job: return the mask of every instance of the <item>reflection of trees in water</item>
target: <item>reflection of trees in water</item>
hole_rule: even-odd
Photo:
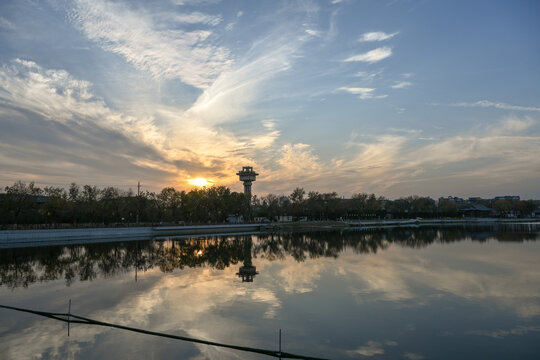
[[[98,277],[112,277],[135,270],[142,272],[156,267],[165,273],[178,269],[207,266],[217,269],[224,269],[236,264],[244,262],[250,250],[253,258],[265,258],[271,261],[285,259],[288,255],[298,261],[323,257],[337,258],[343,251],[350,250],[358,254],[368,254],[383,250],[392,244],[413,248],[422,248],[434,243],[449,243],[466,240],[485,242],[489,240],[522,242],[528,240],[535,241],[538,237],[538,225],[520,225],[513,224],[509,226],[485,225],[479,226],[396,228],[342,231],[338,232],[327,231],[304,233],[261,234],[256,236],[257,240],[251,243],[252,236],[214,236],[200,239],[107,243],[98,244],[8,249],[0,250],[0,285],[11,288],[26,287],[32,283],[61,279],[65,279],[68,286],[77,280],[83,281],[92,280]]]

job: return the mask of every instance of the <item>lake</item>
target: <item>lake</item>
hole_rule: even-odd
[[[282,347],[285,352],[335,359],[539,359],[540,353],[540,225],[536,224],[400,228],[298,233],[221,236],[30,248],[0,249],[0,304],[54,312],[67,312],[70,298],[72,313],[94,319],[155,331],[237,345],[277,350],[279,329],[282,329]],[[0,355],[7,359],[272,359],[267,356],[96,326],[71,324],[69,337],[65,323],[25,313],[0,308]]]

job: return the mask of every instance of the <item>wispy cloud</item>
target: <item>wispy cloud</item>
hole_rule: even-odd
[[[168,18],[175,22],[189,24],[205,24],[213,26],[217,25],[222,21],[222,17],[220,16],[206,14],[199,12],[191,12],[193,13],[179,14],[169,14]]]
[[[492,102],[487,100],[482,100],[470,103],[469,102],[465,102],[450,104],[451,106],[460,107],[475,107],[490,108],[494,108],[506,110],[523,111],[533,111],[537,112],[540,111],[540,107],[523,106],[507,104],[507,103],[496,102]],[[441,104],[434,104],[437,105],[443,105]]]
[[[132,10],[125,5],[98,0],[94,1],[77,0],[70,12],[70,17],[74,23],[78,25],[86,36],[100,45],[104,49],[121,55],[138,69],[149,72],[153,77],[170,79],[177,78],[187,84],[200,88],[205,88],[211,83],[213,79],[229,66],[232,60],[229,51],[223,47],[213,45],[209,38],[212,33],[207,30],[184,31],[180,30],[160,30],[158,24],[154,24],[153,18],[144,12]],[[218,18],[198,13],[176,14],[176,20],[193,23],[208,22],[217,22]]]
[[[337,90],[340,90],[345,91],[355,95],[358,95],[358,98],[363,100],[366,99],[380,99],[385,98],[389,95],[376,95],[374,94],[375,90],[374,88],[370,88],[350,87],[342,87]]]
[[[320,37],[322,36],[321,32],[316,30],[310,29],[306,29],[305,32],[310,35],[316,37]]]
[[[353,76],[361,78],[363,81],[367,82],[371,82],[380,77],[383,71],[382,70],[378,70],[380,71],[372,72],[360,71]]]
[[[392,54],[392,49],[389,47],[382,47],[360,54],[352,56],[344,60],[346,62],[361,62],[374,63],[382,60],[391,56]]]
[[[329,164],[322,165],[333,172],[332,178],[321,175],[321,182],[328,182],[328,189],[349,181],[357,187],[380,193],[392,194],[400,196],[409,193],[421,183],[423,187],[425,196],[441,194],[441,186],[445,187],[447,192],[462,192],[465,186],[472,192],[483,194],[487,192],[478,180],[488,178],[493,188],[521,180],[524,191],[533,193],[539,175],[536,169],[540,168],[540,159],[534,155],[540,151],[540,136],[533,131],[537,121],[527,118],[505,118],[492,125],[470,129],[452,136],[427,139],[418,132],[395,134],[390,133],[372,137],[351,138],[345,145],[355,150],[334,159],[335,169]]]
[[[296,36],[285,29],[279,28],[254,44],[249,52],[233,66],[220,74],[212,84],[200,96],[190,109],[186,112],[185,116],[204,120],[205,124],[218,124],[233,121],[237,121],[247,114],[247,106],[255,100],[260,86],[263,82],[270,79],[277,74],[291,68],[295,56],[303,42],[300,36]]]
[[[371,42],[388,40],[400,33],[396,32],[388,34],[387,33],[378,31],[379,32],[368,32],[361,35],[358,40],[361,42]]]
[[[171,4],[172,3],[179,6],[190,5],[201,5],[216,4],[222,1],[220,0],[171,0]]]
[[[409,87],[413,85],[411,82],[405,81],[400,81],[402,82],[398,82],[392,85],[391,88],[396,89],[403,89]]]
[[[2,28],[6,29],[11,30],[15,29],[15,25],[11,22],[5,18],[1,16],[0,17],[0,28]]]
[[[77,174],[100,183],[107,178],[111,184],[126,183],[125,177],[136,176],[146,180],[153,177],[148,183],[155,183],[174,175],[176,171],[167,152],[165,137],[149,117],[136,118],[110,108],[92,93],[92,84],[74,77],[64,70],[45,69],[34,62],[16,59],[11,65],[4,65],[0,70],[0,116],[2,127],[11,128],[10,136],[2,138],[3,148],[0,159],[3,168],[20,175],[36,180],[40,178],[61,178],[63,182]],[[104,174],[96,180],[95,173]]]
[[[10,104],[18,108],[34,112],[47,120],[66,124],[70,122],[77,123],[88,121],[109,129],[119,130],[136,138],[158,146],[163,143],[163,137],[152,123],[151,119],[137,119],[112,110],[100,99],[95,97],[91,90],[92,84],[87,81],[76,79],[64,70],[44,69],[39,65],[31,61],[15,59],[10,67],[5,65],[0,69],[0,86],[4,91],[0,92],[0,101],[5,104]]]
[[[510,116],[504,118],[500,121],[488,127],[488,133],[494,136],[502,136],[523,134],[526,130],[533,126],[536,122],[535,120],[527,116],[523,118],[520,118],[516,116]]]

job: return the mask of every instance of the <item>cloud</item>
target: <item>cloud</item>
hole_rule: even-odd
[[[83,33],[91,40],[95,41],[104,49],[120,55],[139,70],[149,72],[154,78],[178,79],[187,84],[199,88],[206,88],[213,80],[217,76],[231,64],[232,60],[229,52],[226,48],[213,45],[209,38],[212,33],[207,30],[184,31],[179,29],[173,30],[159,30],[159,24],[155,24],[150,15],[132,10],[121,4],[97,0],[95,1],[77,0],[69,13],[70,19],[79,26]],[[218,18],[198,13],[174,15],[177,21],[192,23],[208,22],[211,24],[220,21]]]
[[[15,59],[10,67],[5,65],[0,69],[0,86],[3,90],[0,94],[0,101],[4,104],[9,105],[21,110],[34,112],[48,121],[52,121],[64,124],[89,122],[111,130],[118,130],[134,139],[140,139],[144,142],[159,147],[163,142],[163,137],[159,130],[154,126],[151,119],[140,119],[128,116],[110,109],[102,100],[95,97],[91,91],[92,84],[87,81],[76,79],[64,70],[44,69],[34,62],[20,59]]]
[[[409,194],[421,184],[424,189],[423,195],[436,195],[444,186],[445,190],[442,194],[467,188],[472,192],[485,193],[486,189],[485,179],[489,179],[489,188],[492,189],[526,179],[524,190],[533,192],[534,185],[539,179],[540,159],[534,155],[540,151],[540,137],[535,129],[538,122],[527,117],[524,118],[504,118],[493,124],[464,131],[453,136],[441,137],[431,137],[426,142],[426,136],[418,132],[395,134],[390,133],[373,136],[364,135],[360,138],[352,138],[344,144],[346,151],[340,156],[334,158],[331,163],[323,163],[323,167],[333,173],[332,178],[321,174],[320,182],[326,184],[327,188],[343,188],[343,183],[350,184],[349,191],[355,192],[359,187],[374,192],[397,196]]]
[[[3,28],[8,30],[12,30],[16,28],[14,24],[7,19],[1,16],[0,17],[0,28]]]
[[[391,56],[392,54],[392,49],[389,47],[381,47],[376,49],[369,51],[365,53],[352,56],[344,60],[346,62],[358,62],[374,63],[382,60]]]
[[[391,86],[391,88],[396,89],[403,89],[411,86],[414,85],[410,82],[404,81],[400,81],[402,82],[398,82]]]
[[[194,13],[178,14],[172,14],[166,17],[175,22],[189,24],[205,24],[209,25],[214,26],[218,25],[222,20],[221,16],[210,15],[198,12],[192,12]]]
[[[337,90],[340,90],[345,91],[355,95],[358,95],[358,98],[362,100],[369,99],[380,99],[385,98],[388,96],[386,95],[375,95],[374,93],[375,89],[373,88],[369,88],[349,87],[342,87]]]
[[[280,27],[256,42],[247,54],[233,66],[220,74],[215,80],[199,97],[190,109],[186,112],[185,117],[196,118],[209,125],[238,121],[247,114],[247,106],[257,99],[258,92],[262,83],[272,78],[277,74],[290,69],[294,58],[303,42],[299,37],[295,39],[294,34],[286,29]]]
[[[299,174],[306,171],[311,172],[319,170],[321,166],[318,161],[318,157],[313,153],[313,149],[307,144],[299,143],[294,144],[285,144],[281,149],[281,156],[278,160],[278,162],[289,174]]]
[[[381,41],[388,40],[399,34],[399,32],[395,32],[390,34],[383,32],[378,31],[380,32],[368,32],[361,35],[358,40],[361,42],[368,42]]]
[[[521,118],[514,116],[510,116],[504,118],[499,122],[490,126],[489,129],[489,133],[494,136],[500,136],[521,134],[531,127],[536,124],[536,121],[530,117],[527,116],[523,118]]]
[[[220,0],[171,0],[171,4],[172,3],[179,6],[190,5],[203,5],[216,4],[222,1]]]
[[[152,118],[136,118],[110,108],[100,99],[92,95],[92,83],[77,79],[64,70],[44,69],[34,62],[18,59],[0,68],[0,122],[5,129],[9,129],[8,135],[2,134],[3,147],[0,159],[3,168],[21,178],[31,178],[39,182],[39,178],[54,178],[64,182],[76,175],[88,178],[82,181],[95,181],[100,184],[106,176],[115,185],[120,181],[124,184],[129,183],[126,178],[143,176],[144,180],[151,178],[150,184],[168,177],[176,172],[165,145],[165,137],[154,124]],[[97,173],[110,175],[95,178]]]
[[[526,106],[512,105],[504,103],[498,103],[485,100],[481,100],[476,102],[471,103],[463,102],[459,103],[451,104],[451,106],[460,107],[475,107],[490,108],[494,108],[506,110],[525,111],[533,111],[535,112],[540,111],[540,107],[530,107]],[[438,103],[434,105],[439,105]]]
[[[381,75],[383,71],[381,70],[376,72],[372,72],[360,71],[353,76],[361,78],[363,81],[368,82],[372,82],[376,79]]]
[[[305,32],[310,35],[316,37],[321,37],[322,35],[320,31],[310,29],[306,29]]]
[[[125,176],[139,179],[156,189],[159,185],[186,186],[186,178],[203,177],[218,184],[239,187],[235,174],[240,164],[251,164],[262,170],[265,162],[272,168],[279,162],[272,163],[272,156],[283,155],[281,162],[287,166],[291,161],[286,154],[295,153],[307,160],[316,159],[312,151],[292,144],[289,151],[277,142],[281,134],[274,120],[244,119],[260,99],[260,92],[264,90],[263,83],[290,69],[306,40],[302,28],[290,22],[280,23],[254,41],[245,53],[227,68],[216,69],[216,77],[211,77],[213,70],[206,71],[204,60],[200,68],[191,69],[191,62],[199,63],[197,56],[189,53],[206,53],[206,40],[202,40],[191,48],[187,46],[185,54],[179,54],[180,48],[168,48],[176,33],[166,33],[154,20],[165,15],[133,10],[119,3],[91,2],[79,1],[70,10],[70,19],[81,28],[86,35],[108,50],[118,53],[140,66],[158,74],[162,71],[165,78],[175,72],[184,82],[206,87],[194,103],[186,109],[143,100],[143,116],[128,102],[122,104],[133,116],[112,108],[92,93],[92,83],[77,79],[64,70],[50,70],[41,68],[38,64],[18,60],[17,67],[4,67],[5,87],[3,113],[14,111],[29,124],[53,121],[57,126],[47,133],[58,145],[47,144],[48,139],[36,142],[21,152],[27,161],[17,164],[7,156],[21,150],[13,143],[9,151],[3,148],[0,161],[9,166],[10,176],[36,180],[58,181],[60,174],[79,173],[85,182],[91,182],[99,171],[99,158],[107,158],[106,152],[112,149],[110,169],[104,165],[108,173],[118,175],[129,167],[128,175],[122,174],[122,179],[109,180],[110,184],[126,183]],[[31,160],[39,147],[63,160],[63,164],[45,169]],[[76,139],[90,126],[101,129],[70,154],[68,140],[79,143]],[[180,20],[200,23],[208,20],[203,15],[190,12],[189,17]],[[123,140],[103,144],[104,140],[114,136]],[[36,169],[32,174],[44,171],[40,178],[29,176],[31,168]],[[240,121],[246,121],[241,129],[230,125]],[[64,135],[70,131],[77,131],[77,137]],[[106,182],[112,176],[100,178],[98,183]],[[300,14],[296,20],[305,22],[304,14]],[[23,131],[18,130],[22,137],[31,138]],[[93,141],[101,147],[97,149],[92,148]],[[51,172],[59,174],[51,180]],[[189,32],[180,32],[181,38]],[[138,52],[137,46],[146,47]],[[46,163],[40,155],[41,164]]]

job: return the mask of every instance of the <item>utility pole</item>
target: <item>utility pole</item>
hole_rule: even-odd
[[[136,223],[139,224],[140,205],[140,181],[138,181],[137,192],[137,210],[136,219]]]

